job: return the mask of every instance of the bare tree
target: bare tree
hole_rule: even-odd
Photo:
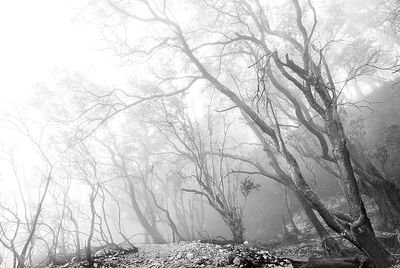
[[[148,219],[145,214],[141,206],[137,196],[137,191],[134,182],[135,176],[131,174],[129,169],[127,165],[127,161],[125,156],[121,153],[120,153],[116,147],[116,144],[114,144],[114,148],[107,146],[113,163],[120,173],[127,190],[131,203],[133,209],[143,227],[153,239],[155,243],[166,243],[166,241],[161,234],[156,225],[152,224]]]
[[[271,153],[277,155],[283,161],[290,175],[290,187],[297,193],[298,197],[317,211],[330,228],[342,235],[365,253],[379,267],[388,267],[396,260],[382,246],[377,239],[365,209],[357,180],[357,175],[380,193],[387,206],[398,214],[400,190],[392,183],[384,178],[368,159],[361,159],[357,153],[351,150],[350,142],[347,138],[340,112],[343,105],[343,91],[350,81],[360,76],[373,73],[373,69],[390,70],[392,66],[388,67],[380,66],[381,51],[370,50],[365,52],[359,60],[354,62],[343,82],[335,82],[336,78],[329,66],[327,48],[335,42],[329,41],[321,46],[316,42],[317,20],[316,10],[309,0],[303,8],[297,0],[290,1],[294,18],[288,32],[275,27],[270,23],[267,11],[260,1],[234,1],[221,4],[217,1],[201,1],[202,7],[209,12],[209,17],[213,18],[213,28],[201,19],[199,28],[189,29],[180,25],[165,1],[138,1],[134,3],[142,6],[145,12],[138,14],[132,4],[124,1],[116,2],[109,0],[108,4],[117,13],[125,18],[150,24],[163,30],[163,36],[159,38],[152,38],[145,50],[133,49],[129,55],[141,54],[152,56],[162,50],[173,50],[175,56],[179,55],[182,62],[190,61],[190,68],[185,68],[184,81],[191,81],[183,87],[186,91],[200,78],[228,98],[233,105],[241,110],[262,134],[261,143],[266,142]],[[286,145],[285,136],[288,132],[285,128],[286,122],[294,116],[318,142],[321,152],[320,157],[332,163],[339,176],[349,209],[348,213],[340,213],[330,210],[307,183],[294,153]],[[106,96],[96,95],[95,107],[107,112],[105,117],[89,122],[95,122],[95,129],[112,116],[139,103],[134,95],[132,102],[121,101],[120,94],[130,97],[126,92],[117,92],[113,91]],[[294,114],[281,118],[281,114],[285,114],[279,101],[283,99],[293,107]],[[171,93],[154,94],[154,97],[144,97],[140,101],[163,97],[182,92],[182,88]],[[159,88],[166,85],[166,81],[179,81],[178,77],[160,79]],[[250,61],[256,69],[257,75],[251,74],[245,64]],[[275,90],[272,93],[266,85],[269,80]],[[249,96],[253,96],[256,101],[256,106],[249,102]],[[292,91],[300,97],[294,99]],[[258,109],[262,102],[264,109]],[[282,170],[279,164],[275,170]],[[118,98],[114,102],[108,100]]]
[[[5,213],[7,221],[13,225],[14,225],[12,234],[9,232],[4,223],[0,221],[0,228],[1,232],[0,239],[0,243],[13,254],[13,267],[21,268],[26,267],[26,261],[32,262],[31,257],[35,237],[38,227],[40,224],[40,218],[42,213],[45,200],[49,189],[50,183],[53,178],[53,164],[44,150],[41,139],[44,129],[41,129],[40,137],[39,139],[35,139],[25,121],[10,116],[7,121],[10,125],[20,133],[25,136],[34,147],[46,164],[47,170],[43,176],[43,180],[40,188],[42,191],[39,196],[35,211],[30,218],[27,212],[28,208],[22,193],[20,184],[19,188],[24,208],[25,216],[25,223],[18,214],[17,209],[18,208],[17,201],[14,209],[9,208],[5,205],[1,205],[1,208]],[[21,246],[17,245],[17,241],[22,239],[21,234],[26,234],[22,241]],[[14,172],[17,177],[18,182],[19,181],[13,160],[11,160]],[[21,226],[24,224],[27,232],[23,232]]]
[[[223,119],[222,124],[224,127],[222,134],[216,133],[215,124],[210,113],[205,124],[206,132],[201,131],[202,127],[199,122],[193,122],[183,111],[184,108],[179,106],[170,110],[163,104],[161,110],[163,110],[162,119],[155,120],[159,130],[164,136],[172,150],[171,154],[176,154],[190,165],[189,167],[180,169],[179,175],[184,181],[193,178],[199,189],[182,186],[182,191],[196,194],[205,197],[212,208],[218,212],[231,231],[234,241],[240,243],[244,241],[244,236],[243,213],[246,199],[250,191],[259,187],[248,179],[240,183],[242,175],[239,172],[235,173],[230,171],[235,168],[235,160],[227,158],[222,154],[218,154],[213,152],[224,152],[225,148],[230,141],[228,139],[230,125],[233,123]],[[221,140],[218,140],[218,135],[222,136]],[[242,189],[242,198],[239,194]]]

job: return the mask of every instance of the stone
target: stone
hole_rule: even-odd
[[[194,258],[194,254],[190,252],[191,253],[187,253],[186,256],[186,258],[191,260],[192,259]]]
[[[233,261],[233,264],[237,266],[239,266],[241,264],[241,260],[237,257],[235,257]]]

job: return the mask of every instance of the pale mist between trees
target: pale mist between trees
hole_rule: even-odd
[[[400,42],[399,1],[369,0],[292,0],[272,1],[250,0],[92,0],[81,2],[68,13],[68,24],[86,25],[94,44],[87,65],[54,63],[27,63],[47,70],[50,78],[39,79],[20,72],[17,80],[32,79],[20,95],[1,107],[0,212],[0,267],[33,267],[60,254],[69,254],[93,264],[91,253],[95,248],[110,244],[126,244],[138,246],[145,243],[167,243],[198,240],[262,243],[297,241],[308,235],[316,236],[327,256],[342,256],[349,246],[357,249],[377,267],[389,267],[396,262],[396,254],[383,243],[381,233],[400,235],[400,107],[398,54]],[[75,53],[66,46],[57,53],[69,55]],[[78,37],[70,41],[82,44]],[[40,38],[36,43],[46,45]]]

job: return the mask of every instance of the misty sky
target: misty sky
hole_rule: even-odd
[[[110,72],[117,65],[117,60],[100,51],[98,31],[95,26],[82,20],[78,14],[85,6],[86,1],[78,0],[59,0],[55,1],[47,0],[33,1],[24,0],[20,1],[0,1],[0,31],[1,35],[0,50],[1,93],[0,98],[2,103],[7,102],[25,102],[34,92],[36,84],[51,79],[55,72],[66,70],[90,72],[99,77],[105,71]]]
[[[109,86],[115,86],[114,81],[120,80],[123,75],[120,68],[120,59],[101,49],[105,47],[96,24],[84,20],[78,13],[84,12],[87,2],[86,0],[59,0],[55,1],[47,0],[33,1],[22,0],[18,1],[0,1],[0,31],[1,35],[0,50],[0,64],[1,80],[0,103],[15,103],[27,101],[34,93],[36,84],[53,80],[55,73],[67,70],[72,72],[81,71],[88,77],[93,76],[97,82],[109,83]]]
[[[388,159],[399,159],[387,142],[397,135],[398,102],[385,92],[391,80],[398,79],[398,66],[387,67],[399,58],[399,38],[384,17],[382,0],[319,0],[285,1],[281,0],[238,2],[188,0],[149,3],[145,0],[132,1],[62,0],[12,0],[0,2],[0,220],[0,267],[8,267],[16,253],[13,243],[22,249],[18,262],[36,263],[29,257],[41,258],[106,243],[127,241],[127,237],[135,243],[147,243],[150,236],[155,243],[218,237],[232,237],[237,243],[285,238],[281,231],[289,218],[294,231],[300,225],[303,234],[318,234],[322,242],[335,238],[324,229],[312,210],[317,212],[338,237],[343,236],[364,252],[369,252],[368,240],[378,245],[369,219],[371,210],[374,214],[374,226],[384,214],[396,227],[400,217],[395,205],[381,201],[393,193],[400,197],[400,191],[395,184],[375,184],[376,180],[389,179],[386,170]],[[338,207],[349,216],[335,215]],[[389,102],[382,104],[380,96],[387,96]],[[364,207],[362,193],[370,198]],[[376,118],[371,118],[376,106]],[[317,232],[310,233],[313,224]],[[25,256],[29,244],[32,250]]]

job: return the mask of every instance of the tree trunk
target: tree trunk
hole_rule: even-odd
[[[304,209],[307,216],[316,230],[321,240],[322,245],[326,254],[329,256],[343,256],[343,253],[340,247],[338,242],[332,237],[331,237],[329,233],[322,223],[320,221],[309,204],[304,198],[300,192],[295,189],[293,191]]]
[[[238,214],[235,212],[224,212],[220,210],[217,210],[220,214],[223,220],[227,225],[232,234],[232,240],[236,243],[240,244],[244,242],[244,233],[245,229],[243,223],[242,217]]]
[[[349,205],[350,215],[354,221],[351,225],[357,223],[355,227],[351,227],[347,235],[346,235],[349,239],[351,241],[371,259],[378,268],[388,267],[395,262],[395,258],[385,249],[384,249],[376,237],[369,219],[366,213],[364,203],[361,197],[357,181],[355,177],[349,151],[346,144],[346,139],[343,127],[340,121],[336,107],[327,109],[326,116],[326,130],[333,149],[333,155],[337,165],[345,192],[345,195]]]
[[[166,241],[159,232],[158,229],[150,224],[143,213],[142,212],[137,201],[135,192],[133,184],[129,177],[127,177],[126,180],[128,185],[129,191],[129,196],[131,201],[132,207],[136,214],[139,220],[139,221],[147,232],[152,238],[154,243],[163,244],[167,243]]]
[[[180,195],[179,203],[178,201],[178,197],[175,197],[175,200],[172,200],[172,205],[174,209],[175,214],[177,219],[177,222],[183,231],[183,237],[188,238],[192,237],[191,236],[191,233],[187,222],[185,208],[183,207],[184,205],[183,199],[181,193],[176,193],[176,195]],[[180,203],[182,207],[182,209],[179,208],[178,205]]]
[[[396,260],[394,256],[392,255],[381,245],[371,227],[370,229],[363,228],[359,228],[359,230],[355,230],[351,233],[357,243],[360,250],[370,259],[371,259],[377,268],[382,268],[389,267],[394,264]]]
[[[388,227],[391,231],[398,226],[400,226],[400,194],[397,187],[391,182],[387,181],[375,181],[371,183],[371,187],[374,188],[376,195],[373,197],[378,206],[381,212],[385,213],[388,220]]]
[[[325,128],[332,146],[334,156],[342,181],[350,209],[350,216],[357,222],[360,216],[364,223],[359,227],[369,240],[363,242],[369,245],[361,245],[350,236],[346,237],[357,246],[365,247],[366,252],[371,248],[377,251],[366,255],[374,257],[378,255],[386,259],[382,260],[386,266],[380,264],[381,259],[374,258],[372,259],[377,267],[389,267],[394,261],[393,256],[383,249],[379,243],[374,238],[372,227],[366,225],[365,221],[369,222],[354,174],[350,159],[350,156],[346,146],[346,141],[343,128],[329,91],[330,87],[325,85],[322,78],[314,81],[314,76],[305,76],[299,73],[299,76],[312,81],[306,81],[308,87],[297,81],[284,70],[283,64],[279,59],[276,51],[272,55],[277,66],[281,73],[302,90],[311,107],[321,115],[326,120],[326,124]],[[290,171],[290,176],[303,197],[312,204],[327,224],[338,233],[343,232],[344,227],[322,202],[320,198],[315,194],[305,181],[302,175],[296,159],[286,149],[282,138],[276,135],[280,135],[279,124],[276,122],[277,133],[250,107],[237,95],[229,88],[216,79],[205,67],[193,53],[180,28],[176,28],[176,37],[181,44],[184,52],[202,74],[204,78],[214,85],[218,91],[225,95],[250,118],[252,122],[259,127],[261,131],[270,137],[274,144],[279,145],[282,155],[285,159]],[[318,94],[326,107],[326,110],[316,102],[311,90],[311,85]],[[299,70],[298,66],[287,61],[285,66],[290,67],[294,70]],[[307,53],[303,58],[307,67],[310,61]],[[368,236],[369,231],[373,235]],[[355,234],[354,229],[350,232]],[[333,81],[331,87],[334,89]]]
[[[248,115],[242,110],[242,114],[248,123],[248,124],[263,145],[264,149],[266,153],[269,158],[269,163],[275,171],[277,175],[281,177],[282,181],[286,182],[285,186],[286,185],[295,195],[304,209],[306,214],[309,219],[311,223],[315,228],[327,255],[341,256],[342,252],[338,243],[335,239],[331,237],[326,229],[319,220],[315,214],[312,208],[303,195],[299,190],[294,182],[293,178],[281,169],[277,160],[274,154],[270,149],[259,129],[255,125]]]
[[[145,184],[144,185],[146,189],[150,194],[156,207],[165,213],[166,217],[167,217],[168,223],[170,227],[172,232],[173,242],[176,242],[177,238],[181,241],[184,240],[182,235],[180,233],[175,222],[172,218],[170,214],[169,210],[161,206],[158,202],[155,195],[151,189]]]
[[[232,234],[233,241],[236,243],[241,244],[244,242],[244,233],[245,227],[244,229],[243,223],[241,218],[235,218],[227,217],[229,218],[224,218],[224,219],[228,226]]]
[[[373,187],[367,182],[363,180],[359,180],[360,192],[373,199],[376,204],[378,208],[378,217],[377,215],[378,221],[375,227],[376,230],[385,231],[389,232],[394,230],[397,225],[395,222],[396,217],[393,212],[394,210],[388,207],[386,201],[380,197],[380,193]]]
[[[96,192],[95,191],[94,186],[91,186],[92,188],[90,199],[91,219],[90,227],[85,253],[86,251],[86,260],[88,261],[88,265],[89,267],[93,267],[94,265],[94,261],[92,257],[91,245],[91,241],[93,237],[94,233],[95,217],[96,214],[94,202],[95,201],[95,197],[97,194],[98,188]]]
[[[73,224],[75,228],[74,233],[75,231],[76,249],[76,256],[78,261],[79,261],[81,257],[80,240],[79,235],[80,231],[79,230],[79,226],[74,216],[73,217],[72,209],[68,206],[69,213],[70,219]]]
[[[297,226],[296,225],[294,221],[292,211],[291,211],[288,198],[289,198],[286,190],[283,185],[284,195],[285,193],[284,197],[285,205],[287,209],[289,217],[289,220],[293,228],[294,233],[298,235],[301,235],[301,233]]]
[[[400,225],[400,189],[392,182],[385,178],[371,162],[368,157],[361,152],[351,141],[347,141],[347,147],[349,151],[354,168],[355,173],[360,177],[360,184],[362,184],[361,190],[363,194],[370,196],[375,202],[379,208],[380,212],[385,213],[385,217],[387,220],[387,228],[392,231],[395,227]]]
[[[112,160],[115,165],[120,168],[124,178],[125,186],[127,186],[127,192],[129,196],[131,202],[132,208],[137,216],[141,224],[147,233],[152,238],[154,243],[163,244],[167,243],[167,242],[160,233],[157,228],[155,224],[153,225],[149,222],[139,205],[137,200],[134,186],[129,173],[128,173],[125,161],[123,157],[119,156],[121,159],[121,163],[117,162],[115,153],[112,149],[108,148],[111,155]],[[147,191],[144,192],[147,194]]]

